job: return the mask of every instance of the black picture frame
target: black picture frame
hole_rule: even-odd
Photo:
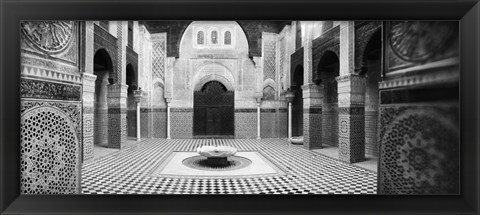
[[[186,0],[173,1],[131,0],[97,0],[93,1],[67,0],[60,1],[52,0],[26,1],[0,0],[0,23],[1,27],[0,48],[0,117],[0,214],[7,214],[228,214],[381,214],[479,214],[479,167],[480,159],[478,135],[479,131],[479,101],[480,3],[476,0],[455,1],[451,0],[395,0],[391,1],[369,0],[323,0]],[[103,20],[246,20],[413,20],[460,20],[460,47],[461,76],[460,81],[461,191],[460,195],[433,196],[331,195],[268,196],[262,195],[68,195],[20,195],[20,113],[19,109],[20,99],[19,87],[20,77],[20,20],[28,19]]]

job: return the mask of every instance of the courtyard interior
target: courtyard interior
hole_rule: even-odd
[[[128,146],[120,150],[95,148],[96,154],[95,158],[82,164],[82,194],[377,194],[377,173],[373,169],[370,161],[360,164],[348,164],[328,156],[328,152],[320,150],[308,150],[298,145],[293,145],[286,139],[257,139],[150,139],[138,142],[130,140]],[[204,145],[229,146],[237,148],[239,154],[256,153],[275,170],[274,174],[260,174],[266,168],[258,165],[248,171],[220,171],[216,174],[206,176],[198,173],[207,172],[193,169],[188,173],[188,167],[180,167],[187,170],[187,174],[159,174],[169,163],[174,153],[185,153],[195,154],[197,148]],[[173,163],[171,167],[176,168]]]

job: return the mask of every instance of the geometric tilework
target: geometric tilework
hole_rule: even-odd
[[[304,139],[303,146],[307,149],[315,149],[322,148],[322,114],[321,109],[315,109],[316,111],[311,113],[310,109],[304,109],[304,123],[303,121],[304,127],[303,135]]]
[[[326,144],[332,146],[338,146],[338,115],[337,108],[336,106],[333,110],[329,111],[322,110],[322,140],[323,144]]]
[[[127,132],[127,117],[126,113],[109,113],[108,116],[108,147],[111,148],[116,148],[118,149],[122,148],[126,140]]]
[[[251,110],[255,112],[235,112],[235,138],[256,138],[257,136],[257,114],[255,109]]]
[[[338,121],[339,125],[338,133],[339,143],[339,159],[345,162],[353,163],[365,160],[365,132],[364,128],[365,124],[364,118],[363,107],[343,107],[339,109]]]
[[[278,138],[287,138],[288,136],[288,111],[285,109],[280,109],[279,116],[279,124],[278,129],[279,133]]]
[[[82,171],[82,194],[376,194],[377,174],[373,172],[327,157],[291,144],[283,139],[264,139],[260,140],[250,139],[173,139],[169,140],[163,139],[153,139],[143,141],[125,150],[121,150],[110,155],[83,164]],[[236,147],[240,151],[259,151],[266,158],[284,171],[287,175],[273,176],[262,176],[242,178],[202,178],[187,176],[152,176],[152,173],[172,151],[195,151],[197,147],[205,144],[214,145],[226,145]]]
[[[140,132],[141,138],[151,138],[152,136],[152,113],[148,111],[145,111],[148,109],[141,108],[140,119],[140,124],[141,122],[140,129],[141,130]]]
[[[278,121],[277,116],[278,116],[274,109],[273,108],[272,112],[262,112],[266,110],[263,110],[260,115],[261,129],[261,138],[275,138],[279,135],[277,134],[278,130],[277,127]]]
[[[78,147],[79,141],[74,127],[75,127],[68,115],[56,108],[43,106],[32,108],[22,114],[21,121],[21,194],[73,194],[77,192],[78,154]]]
[[[379,189],[382,194],[459,194],[459,145],[458,116],[458,108],[448,109],[420,107],[403,107],[399,108],[395,107],[381,108],[381,118],[383,122],[381,144],[381,148],[379,168]]]
[[[178,139],[192,138],[193,132],[193,110],[180,110],[178,111],[171,111],[171,138]]]
[[[166,131],[167,125],[167,114],[165,109],[163,109],[160,111],[151,112],[152,122],[153,126],[152,127],[152,137],[155,138],[166,138],[167,134],[166,136],[167,129]]]
[[[372,155],[378,157],[378,150],[377,134],[378,126],[378,111],[371,111],[367,112],[366,110],[365,115],[365,150],[366,154]]]

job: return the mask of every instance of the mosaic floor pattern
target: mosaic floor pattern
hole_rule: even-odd
[[[173,140],[159,139],[152,139],[143,141],[133,146],[100,158],[84,163],[82,167],[82,194],[89,194],[376,194],[377,173],[347,164],[314,152],[293,145],[282,139],[265,139],[261,140],[249,139],[177,139]],[[251,177],[239,178],[198,178],[190,176],[160,177],[152,174],[173,151],[189,151],[194,152],[196,148],[203,145],[226,145],[235,147],[242,151],[260,151],[266,158],[284,171],[286,175]]]

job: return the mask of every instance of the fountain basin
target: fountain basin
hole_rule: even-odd
[[[292,144],[300,145],[303,144],[303,140],[304,140],[303,136],[294,136],[296,137],[292,137],[289,139]]]
[[[207,159],[208,164],[214,166],[218,166],[227,165],[228,163],[228,157],[235,155],[237,151],[237,149],[233,147],[227,146],[202,146],[198,148],[197,147],[197,152],[202,156],[206,157]]]

